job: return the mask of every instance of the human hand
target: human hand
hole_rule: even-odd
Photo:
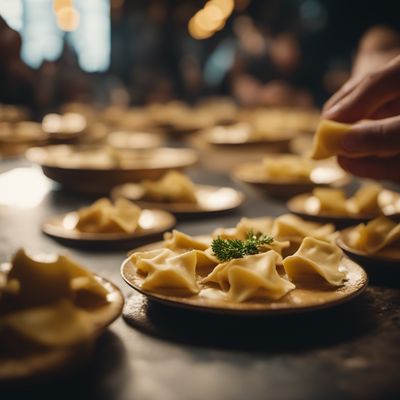
[[[341,144],[347,156],[338,156],[338,161],[342,168],[357,176],[365,177],[379,180],[384,179],[400,182],[400,114],[399,116],[373,121],[366,121],[353,125],[349,133],[344,136]],[[363,157],[357,157],[358,154],[363,154]]]
[[[322,113],[325,118],[343,122],[353,122],[368,118],[374,120],[362,121],[353,125],[350,131],[343,137],[341,145],[346,156],[338,156],[338,161],[342,168],[357,176],[379,179],[385,179],[400,182],[400,54],[385,66],[372,73],[354,78],[346,83],[326,104]],[[357,156],[362,154],[362,158]]]
[[[400,55],[398,55],[387,64],[373,72],[364,75],[353,77],[334,95],[328,100],[323,109],[323,117],[329,119],[341,122],[355,122],[366,118],[371,119],[384,118],[400,114]]]

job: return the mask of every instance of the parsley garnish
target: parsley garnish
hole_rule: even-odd
[[[258,254],[260,249],[263,245],[267,245],[272,243],[274,239],[270,236],[261,234],[256,235],[251,231],[249,231],[245,240],[233,239],[223,239],[219,237],[213,240],[211,246],[213,253],[213,255],[217,257],[219,261],[224,262],[228,261],[232,259],[242,258],[248,255]]]

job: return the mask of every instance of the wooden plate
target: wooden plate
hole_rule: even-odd
[[[157,202],[142,200],[143,190],[140,184],[126,184],[115,188],[111,193],[111,197],[116,198],[121,196],[136,202],[141,208],[152,208],[163,209],[176,214],[189,214],[212,213],[227,211],[238,207],[244,202],[244,195],[240,192],[232,188],[202,185],[195,185],[195,194],[197,199],[197,203]]]
[[[294,197],[287,202],[287,208],[293,213],[303,218],[318,222],[331,222],[339,226],[348,226],[357,224],[371,220],[379,216],[374,214],[352,215],[340,215],[326,212],[322,213],[318,213],[318,200],[310,193],[305,194],[301,194]],[[400,219],[400,194],[396,192],[388,190],[382,190],[378,198],[379,203],[385,216],[394,219]]]
[[[89,308],[87,315],[92,321],[94,327],[92,339],[87,340],[72,347],[68,347],[40,350],[31,350],[26,356],[20,355],[15,358],[2,358],[0,364],[0,384],[7,384],[33,382],[48,380],[71,372],[76,370],[90,358],[94,345],[94,340],[114,321],[118,318],[122,311],[124,303],[124,298],[119,288],[105,278],[95,275],[96,278],[108,292],[107,297],[108,303],[102,306],[97,308],[95,312]],[[9,264],[5,263],[0,266],[0,273],[4,274],[7,269],[9,269]]]
[[[262,163],[253,162],[251,163],[245,163],[240,165],[234,170],[232,175],[234,179],[244,183],[249,184],[273,196],[281,198],[288,198],[298,194],[312,191],[313,188],[321,186],[343,187],[350,182],[350,177],[344,171],[337,167],[332,165],[323,165],[315,167],[311,173],[310,180],[298,181],[287,179],[274,179],[266,177]]]
[[[49,236],[69,246],[100,248],[123,248],[130,247],[159,238],[166,231],[171,229],[175,226],[176,221],[173,215],[163,210],[145,210],[142,211],[139,221],[140,229],[131,234],[125,233],[92,233],[80,232],[74,229],[77,218],[77,213],[73,212],[52,217],[45,221],[42,227],[42,231]]]
[[[80,192],[89,193],[109,193],[112,188],[123,183],[140,181],[144,179],[158,179],[169,170],[174,169],[181,170],[196,163],[198,159],[196,152],[190,149],[170,148],[163,148],[143,150],[135,150],[129,149],[112,151],[120,157],[117,165],[112,156],[108,158],[106,148],[96,146],[62,145],[54,145],[41,148],[34,148],[27,151],[26,155],[29,160],[40,165],[45,175],[69,189]],[[96,156],[99,161],[93,160]]]
[[[383,267],[392,267],[400,271],[400,250],[396,251],[382,251],[377,254],[369,254],[363,251],[353,248],[350,244],[350,236],[352,231],[355,227],[350,227],[341,231],[337,239],[337,243],[348,256],[364,265],[368,268],[373,268],[377,270]]]
[[[366,288],[368,281],[365,271],[357,264],[344,256],[341,263],[341,267],[347,270],[347,280],[342,287],[334,289],[322,283],[317,283],[305,285],[299,285],[280,300],[274,301],[269,301],[265,299],[256,299],[241,303],[230,302],[223,298],[222,292],[208,286],[203,288],[199,294],[187,297],[180,297],[166,290],[161,293],[152,292],[141,288],[144,277],[136,272],[136,269],[128,257],[121,266],[121,274],[126,283],[142,294],[155,301],[176,307],[191,309],[213,313],[247,315],[264,315],[293,314],[327,308],[346,302],[357,296]],[[163,242],[159,242],[134,250],[139,251],[148,250],[161,247]]]

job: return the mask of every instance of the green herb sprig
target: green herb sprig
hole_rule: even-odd
[[[211,246],[213,253],[213,255],[217,257],[219,261],[224,262],[231,260],[231,259],[242,258],[248,255],[258,254],[260,249],[263,245],[267,245],[272,243],[274,239],[270,236],[261,234],[256,235],[251,231],[248,232],[245,240],[233,239],[223,239],[219,237],[213,240]]]

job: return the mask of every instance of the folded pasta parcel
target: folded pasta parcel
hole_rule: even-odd
[[[73,345],[91,338],[95,330],[93,319],[89,317],[108,302],[107,291],[91,273],[65,256],[61,255],[50,260],[33,258],[27,255],[24,250],[19,250],[15,255],[12,261],[10,270],[6,277],[4,286],[0,289],[0,314],[2,321],[2,328],[11,333],[37,344],[47,347],[61,347]]]
[[[345,272],[340,270],[340,262],[342,258],[342,251],[335,245],[310,237],[305,237],[298,250],[291,256],[286,257],[283,261],[284,268],[289,278],[293,281],[300,281],[314,277],[320,277],[332,286],[340,286],[343,284],[346,274]]]
[[[352,126],[351,124],[346,124],[328,120],[322,120],[319,125],[317,129],[316,133],[314,137],[313,147],[312,151],[311,158],[317,160],[325,159],[336,155],[345,153],[341,145],[341,142],[343,138],[350,130]]]

